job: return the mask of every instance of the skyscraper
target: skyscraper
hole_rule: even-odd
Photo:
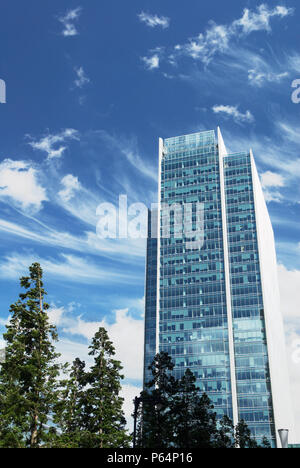
[[[171,355],[175,364],[174,375],[180,378],[189,367],[196,376],[199,391],[208,393],[219,417],[226,414],[236,423],[243,418],[258,441],[266,435],[274,447],[279,446],[278,429],[289,428],[293,439],[293,426],[283,328],[280,306],[274,236],[253,156],[252,151],[228,154],[219,128],[217,136],[211,131],[159,140],[159,185],[158,210],[149,213],[149,236],[147,246],[144,381],[149,379],[148,366],[157,351],[166,351]]]

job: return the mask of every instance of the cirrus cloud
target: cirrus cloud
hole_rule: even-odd
[[[75,67],[76,78],[74,81],[74,83],[75,87],[79,88],[83,88],[84,86],[90,82],[90,80],[86,74],[82,66],[80,67]]]
[[[233,42],[246,37],[255,32],[262,31],[271,32],[271,19],[276,17],[282,19],[293,14],[295,10],[279,5],[272,8],[263,3],[256,8],[256,10],[244,9],[241,17],[227,24],[218,24],[214,21],[209,21],[208,26],[205,31],[195,36],[191,37],[184,43],[173,46],[168,56],[168,62],[177,65],[177,59],[181,56],[187,56],[195,60],[199,60],[206,66],[210,63],[215,55],[220,54],[234,54]],[[259,76],[259,81],[263,78]],[[283,77],[277,78],[282,79]]]
[[[44,136],[39,140],[34,141],[34,139],[29,135],[26,136],[32,140],[28,143],[33,149],[42,151],[47,154],[47,160],[49,160],[62,157],[63,154],[67,148],[66,145],[61,145],[68,140],[78,140],[79,138],[77,130],[71,128],[67,128],[59,133],[55,134],[48,134]],[[56,145],[61,144],[58,146]]]
[[[79,34],[74,23],[78,20],[80,15],[82,11],[82,7],[76,7],[78,8],[71,9],[67,11],[65,15],[58,18],[58,19],[63,26],[63,29],[61,34],[66,37],[70,37],[75,36]]]
[[[238,123],[244,122],[251,123],[255,121],[254,117],[250,111],[248,110],[244,113],[243,113],[239,111],[237,106],[221,105],[214,105],[212,109],[214,113],[219,114],[224,114],[228,116],[230,116]]]
[[[170,18],[163,16],[153,15],[149,13],[142,11],[138,16],[141,22],[145,23],[149,28],[161,27],[164,29],[168,28],[170,24]]]

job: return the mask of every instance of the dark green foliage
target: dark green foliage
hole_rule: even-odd
[[[83,430],[83,419],[82,415],[84,406],[85,398],[86,377],[85,370],[85,363],[78,358],[76,358],[72,366],[69,374],[69,378],[60,382],[59,400],[55,406],[54,413],[54,421],[59,431],[53,429],[48,447],[63,448],[81,448],[88,447],[90,438],[88,433]]]
[[[237,425],[235,429],[235,439],[236,447],[238,447],[242,449],[249,448],[258,448],[258,445],[255,439],[252,438],[251,432],[244,420],[241,420]]]
[[[60,393],[60,398],[58,404],[56,405],[55,418],[55,422],[59,424],[60,429],[65,433],[74,433],[81,426],[82,418],[82,406],[84,398],[84,391],[86,383],[85,368],[85,363],[78,358],[76,358],[72,366],[69,378],[61,382],[62,389]]]
[[[212,448],[217,430],[216,416],[210,401],[206,394],[200,395],[195,383],[195,377],[188,369],[182,379],[176,380],[171,373],[174,367],[171,358],[167,353],[162,352],[156,356],[150,368],[154,377],[147,385],[147,390],[141,393],[142,410],[139,414],[140,418],[139,425],[142,429],[139,434],[138,443],[140,447],[156,449],[173,448]]]
[[[83,428],[92,435],[92,441],[91,446],[94,448],[110,448],[125,447],[129,446],[130,439],[126,432],[125,427],[126,423],[123,412],[122,407],[124,399],[120,397],[121,385],[120,381],[124,378],[121,374],[122,367],[120,362],[114,359],[115,349],[104,328],[100,328],[93,338],[89,354],[94,357],[94,364],[85,376],[87,387],[85,391],[85,396],[83,418]]]
[[[51,326],[48,319],[47,310],[49,306],[44,300],[45,293],[42,280],[42,269],[38,263],[34,263],[29,269],[31,276],[20,278],[20,284],[27,292],[20,294],[19,300],[10,307],[11,318],[4,337],[6,344],[5,362],[0,367],[0,447],[28,447],[35,448],[40,446],[47,437],[49,417],[57,398],[57,378],[60,368],[56,361],[59,355],[55,353],[53,342],[57,340],[57,335],[55,327]]]
[[[182,378],[177,380],[171,375],[174,365],[170,356],[166,353],[162,352],[157,355],[149,368],[152,372],[153,378],[146,386],[146,390],[141,393],[139,400],[141,405],[137,413],[137,447],[157,449],[166,449],[170,448],[179,449],[218,448],[260,448],[252,436],[250,430],[244,421],[240,421],[236,428],[227,416],[218,421],[213,405],[205,393],[201,395],[196,385],[196,379],[193,373],[188,369]],[[264,438],[263,448],[269,448],[269,442]]]
[[[114,359],[115,351],[105,329],[100,328],[93,338],[89,354],[94,357],[94,365],[86,372],[85,363],[76,358],[67,378],[59,382],[58,377],[61,370],[66,370],[67,366],[58,365],[57,360],[59,354],[55,353],[54,343],[57,339],[56,328],[50,325],[47,313],[49,306],[44,300],[45,293],[42,280],[42,268],[36,263],[29,268],[30,276],[21,278],[20,282],[25,291],[17,302],[10,307],[11,319],[4,337],[6,343],[5,360],[0,367],[0,447],[11,448],[32,448],[45,447],[84,448],[129,447],[130,438],[125,429],[126,423],[122,409],[123,400],[119,395],[121,388],[121,363]]]
[[[265,436],[264,435],[260,448],[269,449],[271,448],[271,445],[267,437]]]
[[[172,412],[174,416],[174,444],[176,448],[186,448],[188,449],[212,447],[217,430],[217,424],[216,415],[213,411],[213,406],[206,394],[200,395],[199,391],[195,384],[196,379],[193,373],[188,368],[186,373],[179,381],[177,387],[177,394],[173,401]]]
[[[219,422],[217,435],[216,436],[215,441],[215,445],[214,443],[215,448],[235,448],[235,441],[234,426],[232,421],[229,417],[225,415]]]
[[[68,368],[57,363],[59,354],[55,353],[54,343],[57,339],[56,329],[49,322],[47,312],[49,305],[44,302],[45,291],[43,287],[41,266],[35,262],[29,269],[30,275],[19,280],[24,290],[17,302],[10,307],[11,318],[4,337],[6,343],[5,360],[0,366],[0,448],[128,448],[131,441],[125,428],[126,423],[122,408],[124,399],[120,397],[122,374],[122,366],[115,358],[115,349],[104,328],[98,330],[91,343],[89,355],[94,357],[94,365],[88,370],[79,358],[74,361],[66,379],[59,381],[60,371]],[[154,377],[136,401],[137,427],[137,447],[156,449],[233,448],[270,448],[270,442],[264,437],[261,447],[257,444],[245,422],[241,420],[235,429],[228,416],[218,422],[212,403],[206,394],[200,394],[194,375],[189,369],[179,381],[172,376],[174,365],[169,354],[162,352],[156,356],[150,368]]]
[[[153,378],[151,382],[147,385],[147,390],[141,393],[142,407],[142,413],[139,415],[142,416],[142,436],[139,443],[142,447],[155,449],[158,448],[166,448],[170,447],[173,441],[174,414],[172,412],[173,404],[173,400],[177,392],[177,383],[174,378],[170,373],[174,366],[170,357],[167,353],[162,352],[155,357],[153,362],[150,367],[152,372]]]
[[[62,389],[60,393],[60,401],[56,406],[54,419],[58,426],[59,430],[53,432],[52,439],[48,445],[52,447],[73,448],[120,448],[129,446],[130,439],[125,428],[126,423],[122,409],[123,399],[119,395],[121,389],[122,369],[120,362],[114,359],[115,350],[104,328],[100,328],[93,338],[89,354],[94,357],[94,365],[86,372],[84,363],[78,359],[74,361],[69,378],[61,382]]]

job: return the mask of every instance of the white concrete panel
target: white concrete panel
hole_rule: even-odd
[[[158,180],[158,210],[157,231],[158,229],[157,236],[157,276],[156,309],[156,353],[159,353],[159,312],[160,290],[160,248],[161,244],[160,240],[161,216],[161,170],[163,155],[163,139],[159,137],[159,157]]]
[[[224,169],[223,159],[227,156],[227,152],[221,132],[218,126],[218,145],[219,157],[220,179],[221,202],[223,234],[224,256],[225,283],[226,291],[226,303],[228,327],[229,350],[231,382],[232,397],[233,415],[233,421],[234,425],[238,425],[238,412],[237,389],[236,378],[235,357],[234,346],[233,323],[231,300],[230,275],[229,258],[228,246],[227,227],[226,204],[225,192]]]
[[[277,441],[279,447],[281,446],[278,431],[280,429],[289,429],[290,433],[289,443],[296,443],[294,421],[292,409],[290,387],[284,333],[283,320],[280,308],[280,299],[277,272],[277,266],[274,235],[268,211],[253,156],[251,151],[251,162],[256,219],[260,262],[260,269],[263,293],[263,298],[269,359],[271,383],[276,431]]]

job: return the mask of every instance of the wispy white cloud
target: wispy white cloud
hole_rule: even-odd
[[[299,190],[299,183],[297,179],[300,177],[300,165],[299,144],[297,138],[299,138],[298,125],[291,122],[277,120],[274,116],[273,123],[274,130],[268,134],[260,135],[253,133],[249,136],[244,136],[240,137],[233,133],[225,130],[223,132],[225,141],[229,142],[227,147],[231,153],[242,150],[247,150],[252,147],[256,161],[268,170],[279,172],[288,182],[291,190],[297,189],[297,193]],[[297,185],[292,185],[297,181]]]
[[[187,43],[182,45],[178,44],[174,47],[174,51],[172,54],[172,60],[174,61],[176,55],[187,55],[194,59],[199,59],[206,64],[208,64],[214,55],[218,52],[224,52],[228,49],[231,34],[229,29],[225,26],[216,24],[215,22],[211,21],[210,26],[205,33],[200,33],[197,37],[189,39]]]
[[[78,8],[68,10],[65,15],[58,18],[60,22],[63,26],[63,29],[61,34],[66,37],[70,37],[75,36],[79,34],[75,24],[78,20],[82,11],[82,7],[76,7]]]
[[[76,176],[69,174],[62,177],[54,166],[45,174],[41,168],[30,167],[29,163],[20,161],[16,162],[6,160],[0,164],[0,197],[10,202],[13,207],[22,209],[18,214],[26,214],[25,218],[21,217],[17,222],[0,219],[0,231],[25,239],[31,242],[93,254],[102,255],[108,258],[117,258],[122,261],[126,256],[128,261],[135,262],[144,255],[145,239],[103,239],[97,236],[96,229],[99,218],[96,213],[98,205],[106,201],[117,202],[115,193],[109,193],[109,201],[105,192],[105,199],[98,191],[94,191],[85,187]],[[33,217],[28,217],[29,213],[33,214],[40,209],[44,200],[48,200],[54,206],[58,207],[88,227],[84,226],[80,233],[75,235],[57,228],[54,223],[50,226]],[[156,173],[155,168],[151,174],[151,168],[144,164],[138,153],[137,144],[135,139],[116,138],[104,132],[100,137],[111,152],[111,147],[123,154],[128,162],[133,165],[147,177]],[[135,193],[124,173],[120,183],[124,185],[118,190],[124,190],[131,194]],[[142,193],[136,193],[136,201],[140,201],[145,194],[144,189]],[[38,183],[40,179],[47,189],[47,195],[44,187]],[[57,184],[60,178],[61,187]],[[128,257],[130,251],[130,261]],[[115,156],[120,159],[119,155]]]
[[[6,317],[8,318],[4,318],[0,317],[0,325],[1,327],[5,327],[8,323],[10,319],[10,316]],[[0,344],[0,349],[2,348]]]
[[[277,6],[273,8],[269,8],[267,4],[262,4],[258,6],[256,11],[252,11],[248,9],[249,8],[244,9],[243,16],[239,19],[233,22],[231,27],[233,31],[240,29],[242,33],[247,35],[255,31],[271,31],[271,27],[270,22],[271,18],[276,17],[283,18],[287,16],[292,15],[294,11],[292,8],[288,8],[284,6]]]
[[[38,230],[34,225],[26,226],[10,222],[0,219],[0,231],[7,233],[11,236],[16,236],[31,241],[31,242],[53,247],[62,248],[87,254],[100,255],[111,259],[116,258],[121,262],[126,262],[128,263],[135,262],[138,258],[143,259],[145,254],[145,242],[143,239],[139,240],[135,239],[102,239],[98,238],[96,232],[86,231],[81,235],[73,235],[67,232],[54,229],[46,226],[42,228],[39,226]]]
[[[117,149],[127,160],[135,170],[139,171],[142,175],[153,180],[157,183],[157,170],[155,166],[150,166],[140,154],[138,147],[137,139],[134,137],[130,138],[126,138],[122,136],[113,135],[104,130],[99,130],[94,133],[99,137],[111,148]]]
[[[291,270],[287,268],[283,265],[279,265],[278,268],[279,281],[281,297],[282,310],[285,320],[294,322],[300,334],[299,310],[300,312],[300,291],[299,287],[300,283],[300,270]],[[299,245],[297,250],[300,252]],[[300,373],[300,367],[299,370]]]
[[[58,193],[59,197],[61,198],[63,202],[67,202],[71,200],[76,192],[81,189],[81,185],[78,179],[79,178],[72,175],[73,174],[68,174],[62,178],[61,183],[64,188],[60,191]]]
[[[179,57],[183,55],[202,62],[207,66],[212,60],[212,58],[218,54],[232,54],[234,47],[233,42],[243,38],[254,32],[261,31],[271,32],[271,19],[276,17],[283,18],[293,14],[293,9],[278,5],[272,8],[269,7],[265,4],[260,4],[256,10],[244,9],[242,17],[234,20],[230,23],[222,25],[212,21],[209,22],[207,29],[196,36],[189,38],[187,42],[175,45],[168,55],[168,59],[169,63],[176,64]],[[277,76],[277,80],[284,78]],[[262,76],[256,80],[262,80]],[[259,70],[257,73],[262,74]],[[275,79],[276,75],[272,77]]]
[[[0,262],[0,277],[7,279],[16,279],[23,275],[27,270],[29,265],[35,262],[39,262],[47,276],[57,278],[62,278],[66,281],[85,284],[115,283],[122,284],[129,284],[139,280],[138,276],[122,273],[117,268],[114,270],[106,266],[101,267],[89,258],[76,256],[71,254],[62,254],[57,258],[43,258],[31,253],[16,253],[7,254]]]
[[[287,60],[289,66],[292,70],[300,73],[300,54],[298,53],[290,53],[292,54],[288,55]]]
[[[149,57],[141,57],[141,60],[144,62],[145,66],[146,69],[151,70],[158,69],[159,67],[160,61],[160,57],[156,54],[153,55]]]
[[[271,171],[267,171],[261,174],[261,181],[264,192],[265,198],[267,202],[277,202],[277,203],[281,202],[285,199],[277,189],[285,186],[285,181],[284,177],[280,174]]]
[[[48,134],[42,137],[40,140],[36,141],[29,135],[26,136],[31,139],[29,143],[32,148],[36,150],[39,150],[47,154],[47,159],[50,160],[54,158],[60,158],[63,154],[67,148],[65,145],[61,145],[57,146],[57,145],[65,142],[68,140],[79,140],[79,134],[77,130],[68,128],[56,134]]]
[[[299,126],[295,126],[291,124],[286,121],[277,121],[276,124],[278,129],[284,136],[287,140],[295,144],[299,145],[300,143],[300,135]]]
[[[22,161],[14,161],[10,159],[6,159],[0,163],[0,199],[8,201],[25,211],[36,212],[40,210],[43,202],[47,200],[46,190],[39,182],[39,174],[37,169],[28,162]]]
[[[75,70],[76,75],[76,79],[74,81],[74,85],[79,88],[83,88],[84,86],[90,82],[90,80],[86,74],[83,68],[84,67],[76,67]]]
[[[214,113],[219,114],[224,114],[228,116],[230,116],[238,123],[244,122],[249,123],[251,123],[255,121],[254,117],[250,111],[248,110],[244,113],[243,113],[239,111],[237,106],[221,105],[214,105],[212,109]]]
[[[145,23],[148,27],[154,28],[157,27],[161,27],[164,29],[168,28],[170,24],[170,18],[163,16],[153,15],[149,13],[142,11],[138,16],[141,22]]]
[[[235,98],[238,94],[238,99],[242,101],[245,97],[244,92],[245,86],[249,85],[259,91],[264,86],[268,86],[268,91],[286,95],[287,91],[290,86],[291,77],[295,75],[289,55],[277,51],[276,57],[270,48],[252,50],[248,48],[248,42],[241,38],[236,42],[233,37],[229,47],[217,56],[212,61],[204,62],[205,70],[198,66],[181,68],[179,61],[179,56],[175,57],[176,68],[174,67],[172,72],[175,77],[193,86],[202,95],[204,87],[207,93],[214,97],[223,88],[225,93],[231,94],[234,89]],[[164,74],[163,59],[168,54],[165,50],[161,59],[160,68]],[[224,88],[224,79],[228,82],[226,91]]]
[[[95,229],[98,220],[96,214],[96,210],[98,205],[103,201],[100,196],[96,193],[94,193],[86,188],[82,184],[78,183],[81,185],[74,189],[69,193],[73,195],[69,197],[62,197],[62,192],[68,195],[68,190],[64,192],[62,191],[58,193],[55,201],[59,205],[67,212],[80,221],[85,224],[91,226]]]
[[[254,86],[258,86],[259,87],[263,86],[264,83],[279,83],[283,80],[289,76],[289,72],[275,73],[270,71],[268,72],[261,71],[256,69],[250,69],[248,73],[248,79],[250,83]]]
[[[286,184],[285,183],[284,177],[280,174],[269,171],[264,172],[266,173],[261,174],[261,180],[263,188],[276,187],[282,187]]]
[[[278,203],[282,203],[284,200],[284,196],[277,190],[264,189],[264,196],[267,203],[272,202]]]

